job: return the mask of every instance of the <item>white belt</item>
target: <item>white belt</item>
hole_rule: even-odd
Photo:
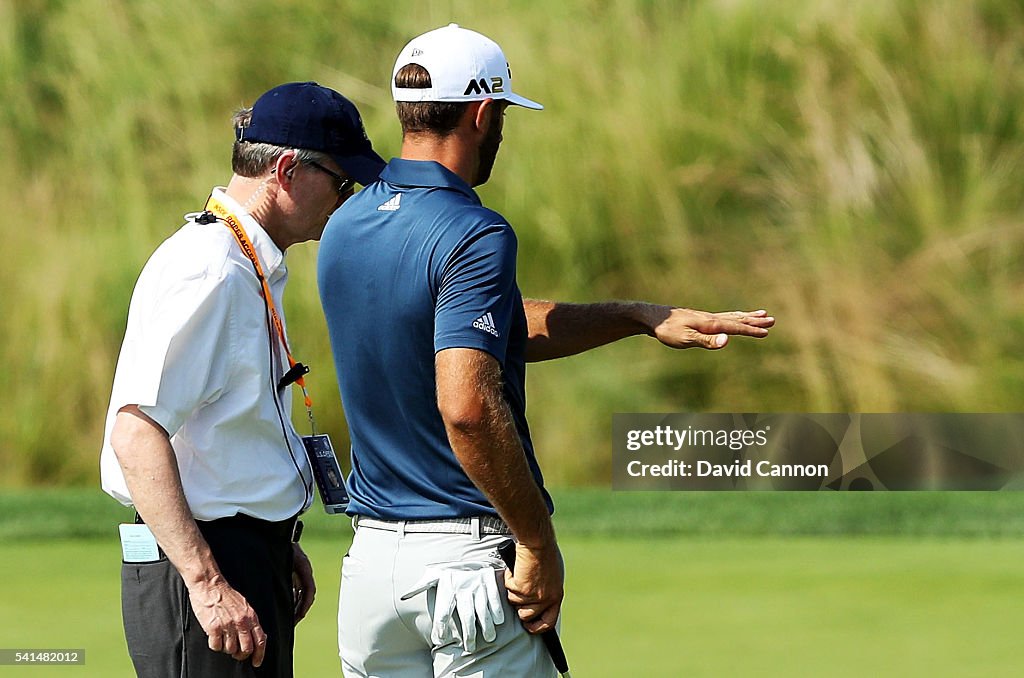
[[[480,534],[494,535],[506,535],[511,536],[511,531],[507,524],[500,518],[495,516],[481,516],[435,520],[388,521],[357,515],[353,519],[353,526],[357,529],[362,527],[397,532],[401,535],[407,533],[430,533],[463,534],[472,535],[478,539]]]

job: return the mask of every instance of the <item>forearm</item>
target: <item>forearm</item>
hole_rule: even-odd
[[[506,570],[505,581],[509,602],[517,608],[517,614],[529,632],[538,633],[555,627],[564,591],[564,573],[547,505],[531,472],[509,408],[503,397],[500,368],[493,357],[481,351],[460,348],[440,351],[435,358],[439,409],[444,420],[450,444],[465,472],[509,526],[518,542],[515,572]]]
[[[208,646],[212,651],[226,653],[239,662],[251,657],[253,666],[260,666],[264,658],[267,637],[255,612],[243,596],[225,580],[189,509],[182,487],[175,456],[166,432],[136,407],[130,405],[119,412],[112,432],[111,441],[135,507],[182,578],[188,590],[189,602],[199,624],[208,637]]]
[[[506,425],[503,413],[495,412],[490,424],[475,430],[449,428],[449,439],[456,456],[466,473],[508,525],[519,542],[534,548],[542,548],[554,543],[554,533],[548,508],[526,462],[524,453],[510,418]]]
[[[111,442],[123,472],[134,506],[171,562],[189,587],[205,582],[218,583],[221,575],[208,545],[199,530],[189,508],[183,491],[174,453],[167,436],[160,427],[134,406],[122,410],[117,416]]]
[[[492,357],[470,349],[454,349],[438,354],[438,400],[453,452],[467,475],[508,525],[519,542],[534,548],[545,548],[553,545],[555,540],[549,510],[529,466],[509,409],[502,395],[500,371]],[[447,360],[453,356],[444,354],[455,354],[471,362]]]
[[[671,307],[632,301],[617,301],[587,304],[574,304],[531,299],[525,299],[524,304],[528,326],[527,361],[534,362],[570,356],[631,336],[643,334],[652,334],[654,327],[669,314]]]

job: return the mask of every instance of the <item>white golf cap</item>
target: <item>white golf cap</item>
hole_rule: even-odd
[[[402,49],[396,62],[392,76],[392,94],[396,102],[467,102],[488,99],[502,100],[531,109],[542,110],[543,105],[512,92],[512,82],[509,64],[498,44],[483,35],[452,23],[445,27],[433,30],[415,38]],[[402,67],[413,63],[423,66],[430,75],[432,87],[419,89],[395,87],[394,78]]]

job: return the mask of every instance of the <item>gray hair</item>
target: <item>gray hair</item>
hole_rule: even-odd
[[[237,175],[251,178],[260,177],[266,174],[285,151],[296,151],[296,159],[299,163],[308,164],[312,162],[324,163],[329,159],[326,154],[316,151],[305,149],[294,149],[261,142],[241,141],[235,140],[232,155],[232,170]],[[238,110],[233,117],[233,129],[243,129],[249,126],[253,109],[249,107]]]

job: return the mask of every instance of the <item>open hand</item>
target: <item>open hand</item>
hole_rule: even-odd
[[[691,309],[660,306],[652,309],[652,317],[649,323],[652,335],[668,347],[680,349],[698,347],[713,350],[723,348],[728,342],[730,334],[758,338],[766,337],[775,323],[775,318],[768,315],[766,310],[721,312],[715,313]]]

